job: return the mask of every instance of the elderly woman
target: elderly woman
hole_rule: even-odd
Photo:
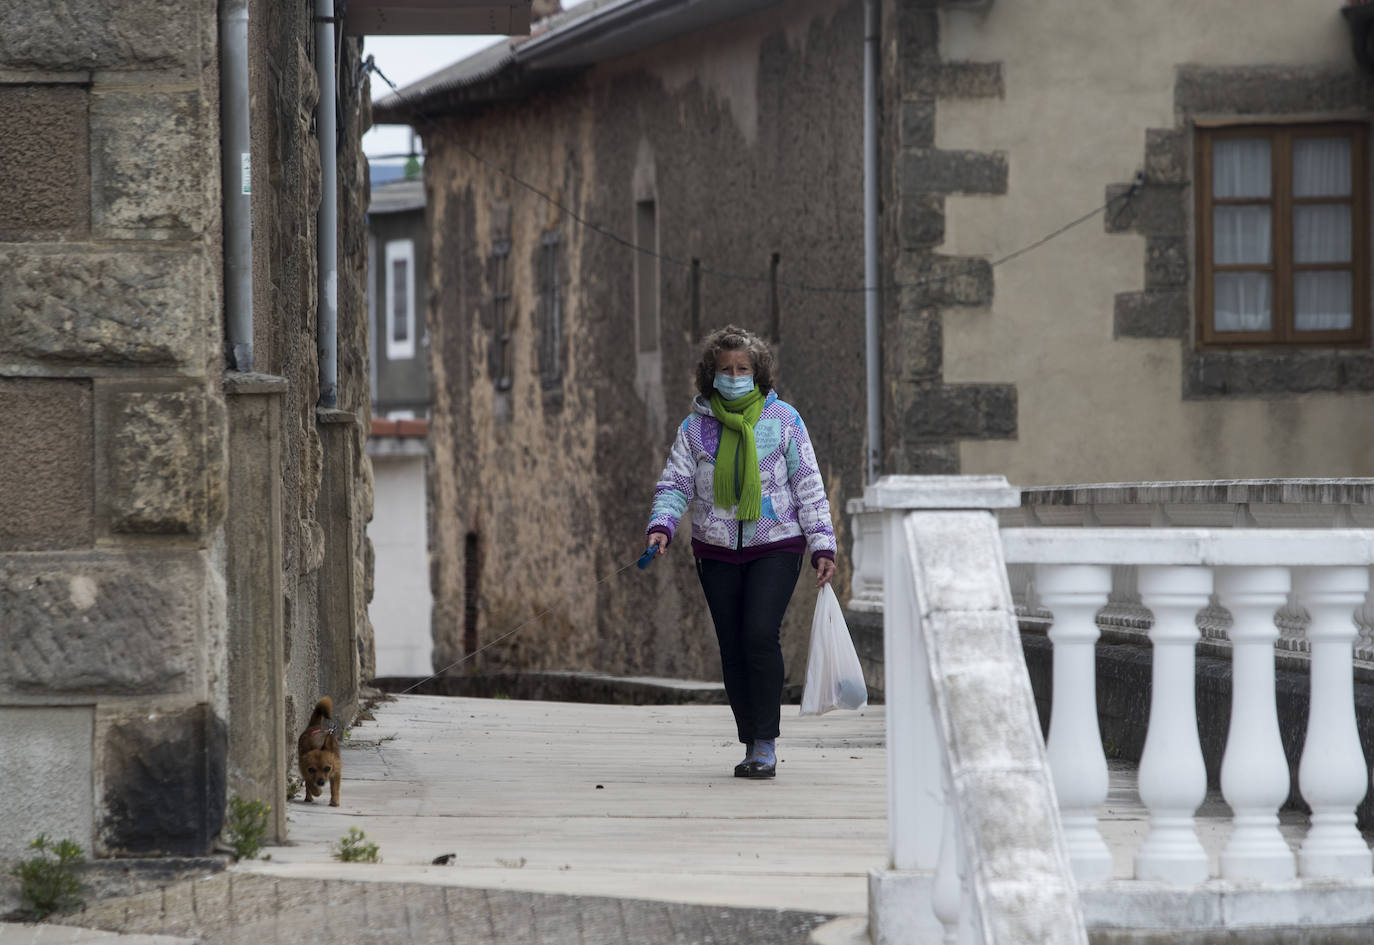
[[[706,337],[697,371],[697,391],[691,414],[682,423],[656,488],[647,532],[648,548],[666,553],[685,510],[692,508],[692,552],[717,635],[726,690],[746,756],[734,769],[734,776],[764,780],[775,777],[784,668],[779,638],[781,624],[806,554],[822,586],[833,576],[836,545],[825,491],[805,425],[796,409],[779,399],[774,389],[774,359],[761,338],[730,324]]]

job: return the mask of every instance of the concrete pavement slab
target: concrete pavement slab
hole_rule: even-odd
[[[768,783],[732,778],[732,767],[742,756],[728,708],[721,706],[623,706],[404,696],[374,708],[375,720],[354,727],[345,742],[341,807],[292,802],[289,811],[291,845],[268,849],[272,859],[240,863],[234,870],[281,877],[415,883],[840,914],[866,911],[867,871],[886,860],[885,726],[881,707],[803,718],[785,706],[777,779]],[[380,847],[381,864],[340,863],[332,850],[353,825]],[[433,866],[435,856],[454,853],[449,865]]]
[[[163,935],[127,934],[57,925],[0,922],[0,945],[200,945],[201,939]]]

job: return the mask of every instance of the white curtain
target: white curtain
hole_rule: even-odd
[[[1214,207],[1213,220],[1213,249],[1214,263],[1218,265],[1268,265],[1271,261],[1271,209],[1267,206],[1244,206],[1229,205]]]
[[[1344,197],[1351,194],[1351,142],[1346,138],[1313,138],[1296,138],[1293,147],[1293,191],[1296,198]],[[1294,259],[1296,263],[1349,263],[1352,258],[1352,225],[1350,204],[1342,203],[1298,205],[1294,207]],[[1298,331],[1339,330],[1352,327],[1352,273],[1347,271],[1300,271],[1295,274],[1294,296],[1295,326]]]
[[[1271,208],[1267,205],[1228,205],[1213,207],[1213,262],[1218,265],[1267,265],[1272,259],[1272,229]],[[1218,139],[1213,146],[1213,195],[1218,198],[1270,198],[1272,180],[1271,147],[1268,139]],[[1214,326],[1220,332],[1268,330],[1272,323],[1272,282],[1268,273],[1215,273],[1214,284]]]
[[[1223,139],[1215,141],[1213,149],[1213,195],[1218,198],[1249,197],[1266,198],[1270,196],[1272,179],[1270,141],[1264,138],[1252,139]]]
[[[1254,331],[1270,330],[1272,323],[1272,283],[1268,273],[1227,272],[1214,274],[1214,324],[1217,332]]]
[[[1346,138],[1296,138],[1293,145],[1294,197],[1317,197],[1348,196],[1351,192],[1351,141]]]
[[[1352,277],[1349,271],[1310,271],[1295,273],[1295,324],[1298,331],[1342,330],[1352,328]]]
[[[1351,217],[1349,204],[1316,204],[1312,205],[1299,205],[1294,207],[1294,258],[1296,263],[1348,263],[1351,259]]]

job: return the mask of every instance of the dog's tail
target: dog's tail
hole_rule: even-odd
[[[328,696],[320,698],[315,706],[308,727],[312,729],[320,725],[323,719],[332,717],[332,701]]]

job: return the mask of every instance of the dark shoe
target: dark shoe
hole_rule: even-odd
[[[747,777],[750,779],[773,779],[776,775],[776,768],[775,764],[764,764],[760,762],[754,761],[747,764]]]
[[[747,778],[749,775],[749,767],[753,751],[753,743],[751,739],[742,743],[746,746],[746,758],[739,763],[734,768],[734,776],[737,778]]]

